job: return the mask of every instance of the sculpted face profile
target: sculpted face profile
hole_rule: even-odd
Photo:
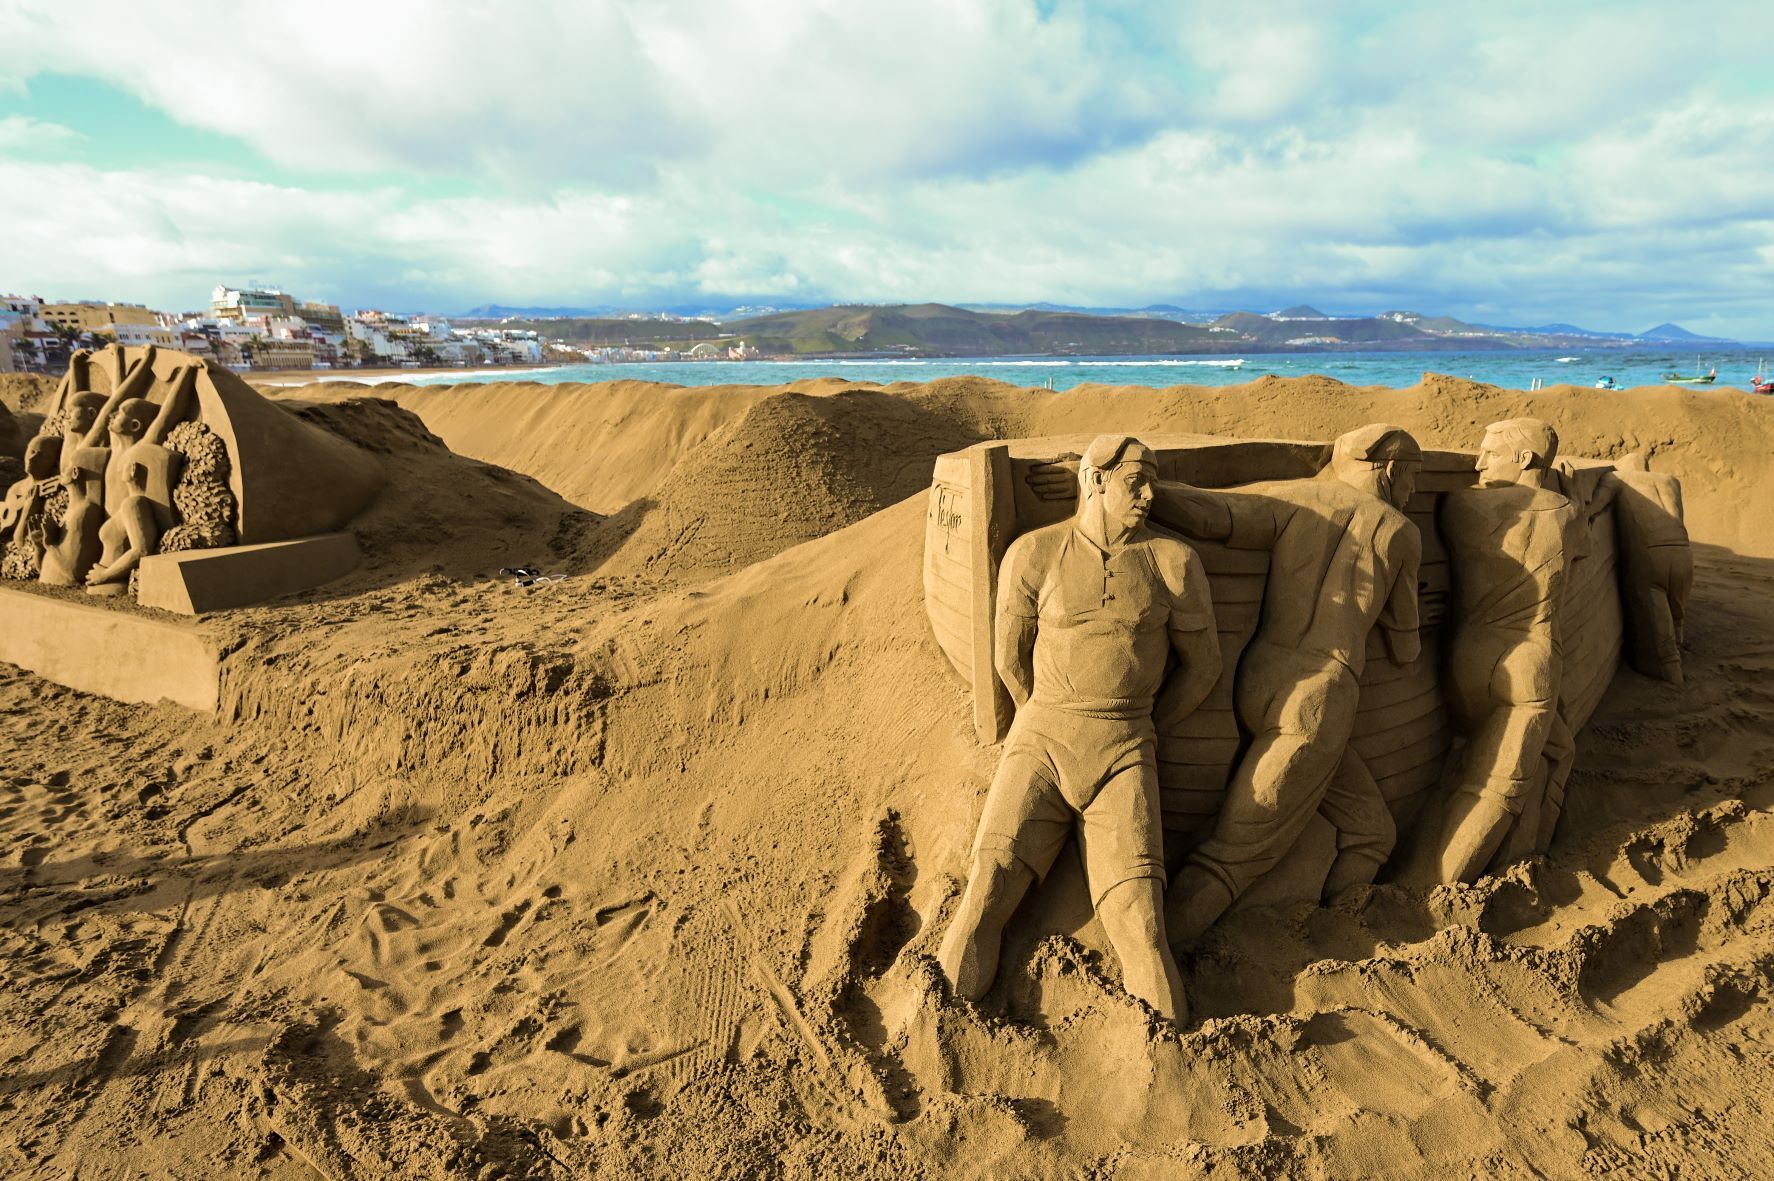
[[[1179,946],[1197,940],[1241,895],[1288,854],[1314,815],[1322,815],[1337,832],[1337,856],[1321,888],[1328,895],[1372,881],[1394,845],[1393,821],[1373,776],[1348,742],[1355,723],[1369,634],[1378,626],[1389,659],[1406,666],[1419,656],[1417,582],[1422,547],[1418,529],[1401,511],[1414,492],[1421,451],[1407,431],[1385,424],[1371,424],[1337,438],[1329,464],[1313,479],[1258,485],[1256,494],[1216,494],[1178,485],[1162,486],[1157,518],[1191,535],[1218,540],[1234,548],[1270,549],[1270,566],[1259,625],[1238,666],[1234,707],[1253,741],[1233,771],[1216,823],[1169,889],[1167,928]]]
[[[87,440],[94,430],[107,403],[104,395],[89,390],[71,394],[66,404],[65,428],[60,453],[63,480],[95,480],[101,478],[104,456],[89,454]]]
[[[30,579],[39,576],[45,545],[45,519],[52,494],[60,487],[59,469],[62,439],[55,435],[37,435],[27,444],[24,455],[24,477],[9,488],[0,509],[0,578]]]
[[[1147,527],[1157,473],[1155,454],[1135,439],[1102,435],[1091,444],[1079,465],[1079,506],[1071,519],[1023,534],[1010,545],[1001,567],[994,639],[997,669],[1017,708],[978,826],[967,884],[940,950],[941,967],[957,994],[974,1000],[985,994],[996,974],[1003,928],[1032,883],[1046,874],[1072,834],[1078,836],[1092,903],[1121,965],[1126,989],[1166,1019],[1182,1021],[1187,1007],[1164,929],[1163,898],[1166,877],[1159,806],[1154,709],[1170,724],[1195,710],[1220,675],[1220,658],[1208,583],[1199,558],[1186,543]],[[1173,651],[1178,665],[1168,687],[1161,686]]]
[[[60,437],[39,435],[32,438],[26,446],[23,458],[24,477],[8,489],[4,504],[0,506],[0,530],[9,534],[23,523],[23,519],[34,505],[40,487],[56,478],[58,473],[61,443]]]
[[[1544,488],[1557,450],[1557,437],[1549,425],[1539,420],[1525,418],[1501,421],[1488,426],[1475,462],[1479,486],[1491,488],[1519,484]]]

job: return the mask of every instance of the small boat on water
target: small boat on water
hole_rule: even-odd
[[[1760,394],[1774,395],[1774,377],[1770,377],[1766,372],[1765,359],[1758,366],[1756,373],[1751,378],[1751,391]]]
[[[1595,381],[1594,388],[1606,390],[1613,390],[1617,388],[1617,384],[1614,378],[1608,375],[1603,375]]]
[[[1666,372],[1662,374],[1663,380],[1673,384],[1712,384],[1716,379],[1716,365],[1705,374],[1696,373],[1692,376],[1685,376],[1675,372]]]

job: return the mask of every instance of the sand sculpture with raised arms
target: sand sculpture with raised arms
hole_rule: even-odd
[[[143,603],[188,613],[238,606],[321,583],[350,568],[341,564],[339,531],[376,497],[386,477],[374,456],[269,402],[226,369],[196,357],[165,349],[112,346],[98,353],[76,352],[52,399],[38,434],[26,447],[25,476],[7,491],[0,530],[4,553],[0,576],[114,596],[137,591]],[[315,546],[319,561],[305,562],[300,553],[273,555],[265,547]],[[210,563],[199,574],[193,560]]]
[[[1188,545],[1147,525],[1157,467],[1151,450],[1132,438],[1102,435],[1086,451],[1079,469],[1080,504],[1075,518],[1023,535],[1005,556],[997,604],[998,670],[1018,707],[977,829],[970,877],[940,953],[944,972],[960,996],[981,997],[996,974],[1002,928],[1030,885],[1047,872],[1074,830],[1078,833],[1093,905],[1122,965],[1126,989],[1167,1019],[1182,1020],[1187,1007],[1163,927],[1164,862],[1156,769],[1154,711],[1171,724],[1193,711],[1221,674],[1210,593],[1199,559]],[[1173,651],[1179,668],[1165,686],[1165,667]]]

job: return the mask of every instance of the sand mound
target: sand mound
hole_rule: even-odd
[[[722,574],[850,524],[927,486],[935,456],[1014,429],[1021,398],[1015,388],[971,378],[897,387],[891,392],[826,379],[777,388],[721,387],[696,389],[637,382],[551,386],[523,383],[446,387],[373,386],[377,396],[394,395],[456,450],[533,476],[572,502],[613,514],[607,528],[587,532],[569,567],[660,586]],[[371,387],[336,383],[300,389],[302,399],[349,399]]]
[[[756,402],[744,415],[689,452],[651,494],[626,510],[635,530],[610,557],[605,568],[611,572],[684,580],[730,571],[858,521],[927,487],[935,456],[987,438],[977,423],[965,423],[920,400],[867,389],[854,389],[831,397],[782,392]]]
[[[322,404],[283,403],[304,419],[371,451],[383,464],[390,478],[382,494],[352,524],[365,556],[358,571],[307,596],[330,601],[351,601],[350,612],[374,609],[351,598],[371,588],[388,588],[418,576],[443,577],[458,581],[494,576],[501,566],[559,564],[556,555],[597,523],[595,516],[569,504],[530,477],[454,454],[413,414],[388,401],[363,398]],[[302,616],[291,621],[298,627],[318,622]],[[255,615],[252,627],[261,626],[263,618]]]
[[[810,445],[810,462],[830,474],[831,494],[817,506],[821,484],[768,465],[757,468],[798,489],[807,507],[788,509],[791,520],[825,520],[830,528],[856,520],[856,505],[881,506],[921,485],[908,474],[929,466],[947,439],[1005,438],[1118,430],[1197,432],[1232,436],[1324,439],[1376,419],[1397,422],[1431,445],[1471,449],[1492,420],[1533,414],[1557,423],[1565,453],[1610,458],[1645,450],[1653,466],[1682,479],[1692,535],[1751,554],[1774,554],[1774,536],[1763,529],[1752,507],[1774,497],[1774,403],[1742,392],[1655,387],[1613,392],[1564,385],[1527,393],[1427,373],[1412,388],[1350,387],[1328,377],[1264,378],[1240,386],[1151,388],[1086,385],[1055,393],[968,376],[874,390],[828,380],[791,387],[685,388],[634,382],[549,386],[521,383],[431,388],[382,386],[460,453],[527,473],[578,505],[612,515],[643,500],[672,506],[625,557],[626,564],[672,550],[678,530],[708,534],[697,502],[725,497],[734,529],[743,535],[784,509],[771,481],[740,472],[746,445],[755,456]],[[866,404],[872,423],[858,405],[827,433],[804,425],[805,413],[776,412],[742,427],[752,409],[795,394]],[[686,568],[720,570],[777,550],[737,541],[732,550]],[[302,397],[362,395],[361,386],[303,387]],[[812,536],[802,526],[788,525],[784,545]],[[885,476],[897,463],[907,474],[903,481]]]
[[[0,405],[0,482],[9,483],[23,476],[22,456],[27,438],[25,428],[4,405]]]
[[[384,383],[371,387],[345,381],[302,386],[292,396],[309,400],[371,396],[393,400],[416,413],[456,453],[530,474],[572,502],[597,513],[613,513],[651,493],[684,456],[764,400],[783,391],[812,395],[830,394],[848,385],[834,379],[817,379],[780,387],[719,386],[690,388],[642,381],[552,385],[528,382],[424,386]],[[291,397],[291,393],[268,389],[275,396]]]
[[[384,384],[370,389],[349,383],[302,387],[297,395],[304,398],[372,395],[392,399],[417,414],[453,451],[531,475],[570,501],[594,512],[611,513],[650,493],[685,453],[768,397],[771,391],[747,387],[692,389],[639,381],[621,381],[588,386],[508,382],[429,387]]]

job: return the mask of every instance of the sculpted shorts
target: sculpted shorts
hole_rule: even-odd
[[[1165,880],[1153,726],[1149,718],[1118,720],[1079,715],[1031,703],[1016,715],[977,830],[975,850],[1008,853],[1044,879],[1069,834],[1077,829],[1093,904],[1122,882],[1137,879]]]

